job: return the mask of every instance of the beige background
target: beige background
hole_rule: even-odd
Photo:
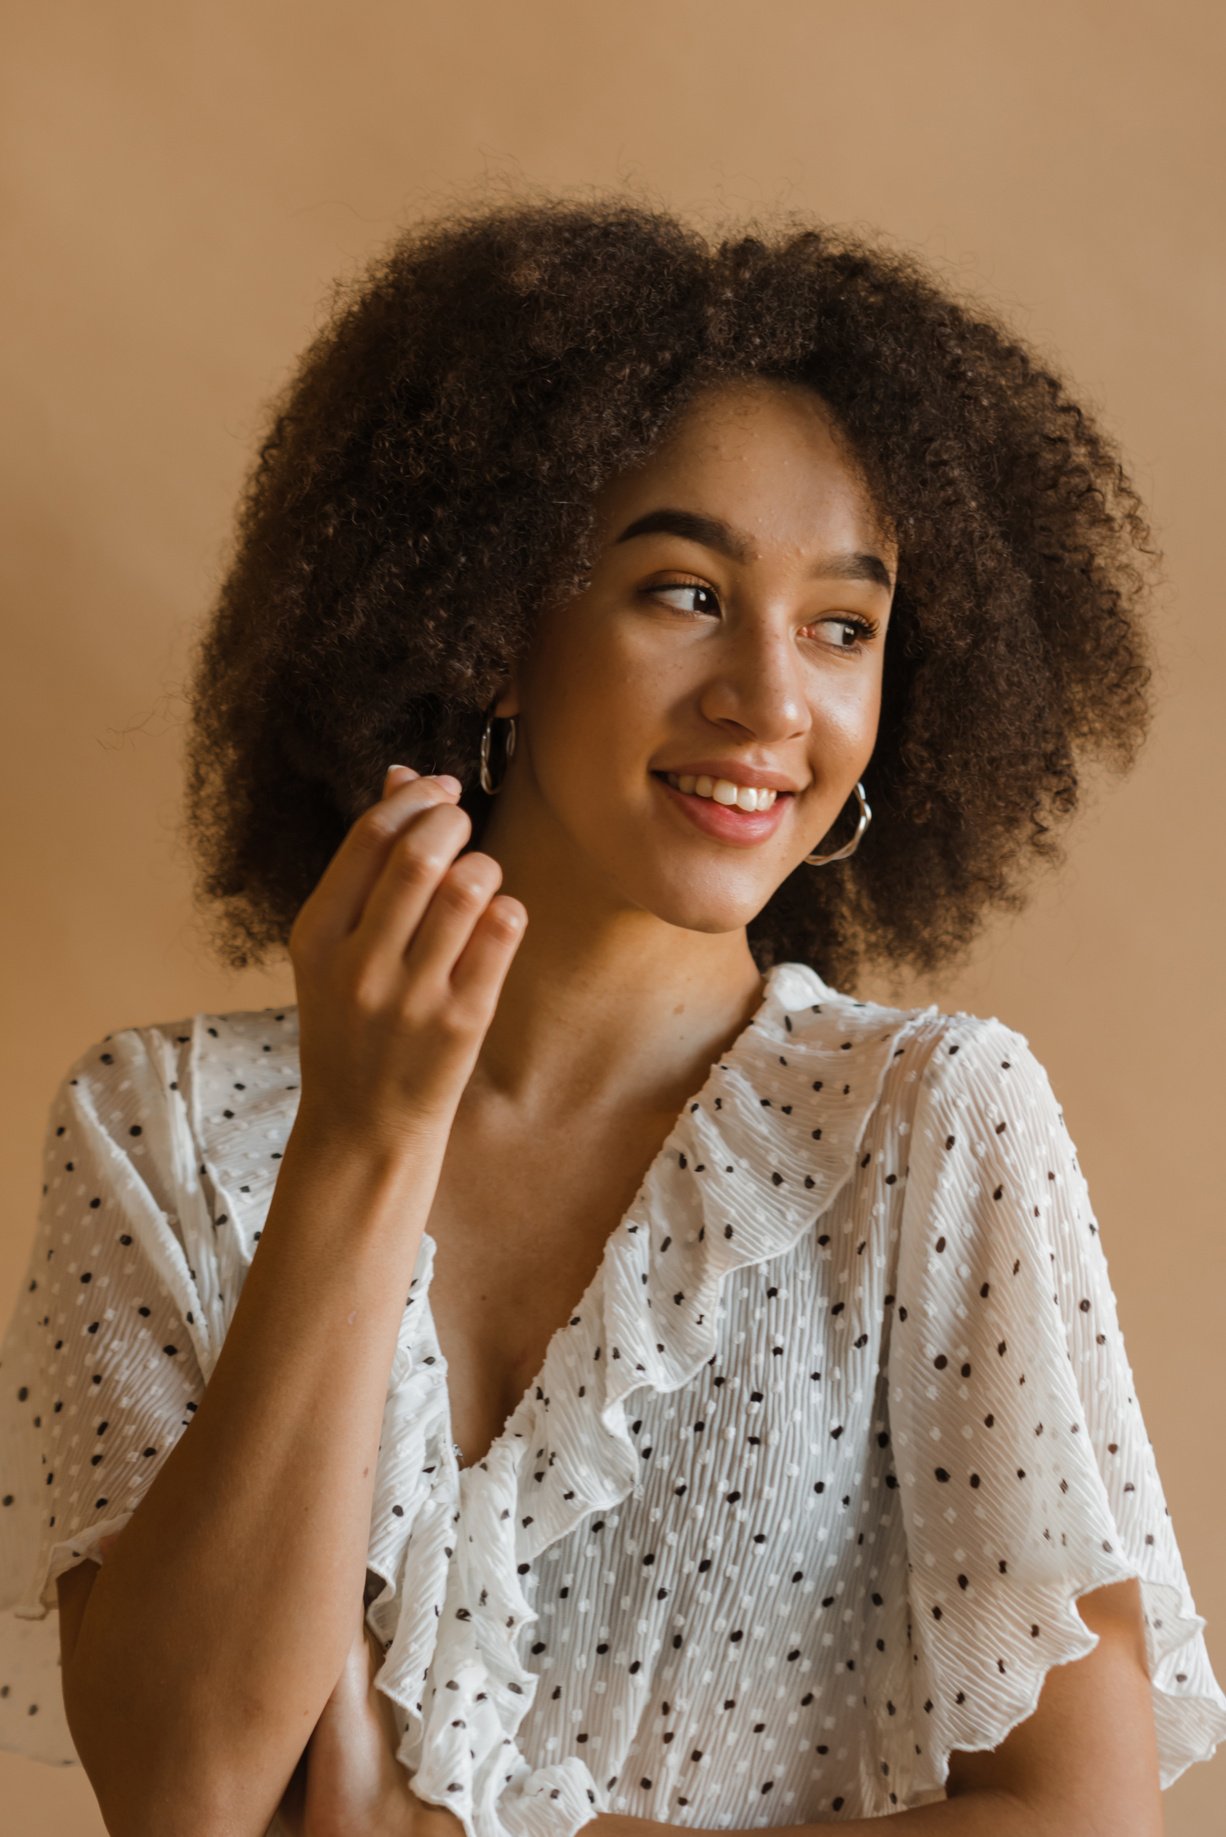
[[[1221,581],[1224,269],[1222,222],[1224,13],[1209,3],[1160,9],[1123,0],[834,5],[819,0],[393,5],[211,0],[209,4],[9,6],[3,81],[6,241],[12,261],[2,333],[6,620],[1,783],[12,894],[4,903],[2,1311],[12,1308],[34,1222],[42,1126],[55,1083],[80,1050],[117,1026],[293,999],[289,970],[237,978],[211,964],[194,929],[176,829],[185,641],[217,582],[233,502],[266,399],[315,325],[327,285],[414,216],[478,189],[636,187],[704,222],[778,205],[898,239],[995,304],[1071,373],[1123,443],[1169,559],[1159,627],[1163,703],[1155,733],[1132,780],[1094,799],[1075,832],[1070,863],[1021,920],[996,929],[965,972],[904,993],[1001,1017],[1027,1034],[1061,1097],[1102,1225],[1138,1391],[1217,1671],[1226,1682],[1226,1573],[1223,1569],[1221,1101],[1226,1010],[1217,948],[1223,902],[1221,688],[1226,648]],[[0,1755],[0,1802],[14,1806],[13,1837],[102,1832],[85,1775]],[[1165,1795],[1170,1837],[1204,1837],[1221,1828],[1226,1753]]]

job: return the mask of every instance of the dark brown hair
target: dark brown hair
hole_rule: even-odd
[[[827,981],[849,989],[866,957],[929,970],[962,954],[989,908],[1019,909],[1028,866],[1062,858],[1058,829],[1076,809],[1086,759],[1130,766],[1148,725],[1150,671],[1141,620],[1157,550],[1113,439],[1048,364],[983,306],[955,296],[913,257],[814,223],[743,224],[716,243],[661,208],[604,193],[589,203],[544,197],[456,210],[407,232],[335,297],[330,315],[277,402],[244,491],[229,571],[193,654],[185,812],[199,907],[211,909],[213,950],[235,968],[284,945],[294,917],[357,814],[376,799],[389,761],[458,775],[478,847],[488,802],[476,775],[483,712],[530,640],[537,609],[575,596],[589,571],[594,495],[612,476],[646,458],[699,388],[753,375],[809,385],[826,400],[856,457],[883,529],[900,547],[877,744],[863,779],[875,818],[856,854],[828,868],[797,867],[747,927],[755,961],[808,960]],[[850,832],[851,807],[822,844],[829,851]]]

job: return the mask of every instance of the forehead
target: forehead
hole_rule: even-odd
[[[815,391],[801,384],[754,378],[706,387],[682,408],[650,456],[607,483],[596,500],[602,546],[614,541],[626,523],[665,504],[725,520],[750,534],[747,561],[776,546],[798,551],[839,543],[874,547],[894,561],[895,551],[882,528],[857,459],[828,405]]]

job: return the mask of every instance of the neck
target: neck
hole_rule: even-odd
[[[710,935],[679,931],[644,914],[628,915],[641,921],[589,932],[552,907],[541,910],[525,900],[531,919],[508,971],[469,1085],[474,1097],[491,1098],[523,1112],[543,1116],[577,1103],[669,1112],[701,1085],[709,1068],[744,1029],[762,1000],[762,982],[744,932]]]
[[[707,1071],[744,1029],[762,999],[762,977],[752,957],[744,923],[714,929],[719,907],[702,886],[669,892],[680,914],[690,906],[708,929],[665,919],[642,899],[630,895],[610,868],[582,847],[522,774],[497,799],[473,845],[499,862],[503,876],[500,890],[523,901],[530,919],[511,960],[470,1081],[471,1095],[520,1116],[544,1119],[579,1104],[655,1115],[674,1112],[704,1082]]]

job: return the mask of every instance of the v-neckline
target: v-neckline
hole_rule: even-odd
[[[611,1261],[625,1243],[628,1224],[634,1219],[644,1192],[670,1154],[675,1153],[689,1113],[706,1098],[719,1075],[734,1063],[748,1040],[757,1033],[773,997],[776,979],[785,965],[776,963],[764,972],[758,1001],[751,1015],[729,1046],[711,1061],[701,1086],[683,1101],[668,1134],[641,1177],[633,1200],[606,1237],[596,1270],[581,1295],[549,1337],[540,1366],[483,1455],[471,1463],[464,1462],[454,1436],[447,1358],[440,1344],[430,1296],[439,1245],[427,1228],[423,1233],[422,1246],[426,1256],[426,1281],[421,1299],[422,1323],[428,1337],[441,1391],[442,1428],[441,1441],[458,1486],[485,1472],[511,1452],[539,1391],[546,1390],[545,1382],[561,1339],[576,1318],[586,1318],[603,1294]]]
[[[406,1711],[400,1755],[430,1801],[488,1807],[496,1797],[540,1682],[537,1646],[524,1636],[535,1620],[540,1559],[592,1518],[596,1530],[627,1500],[633,1517],[656,1485],[678,1511],[687,1486],[672,1481],[671,1457],[693,1445],[674,1419],[690,1385],[723,1382],[728,1372],[707,1369],[746,1356],[725,1287],[803,1245],[864,1163],[865,1131],[894,1062],[939,1011],[892,1009],[831,990],[810,964],[783,962],[768,972],[758,1008],[677,1118],[578,1305],[583,1314],[552,1335],[540,1370],[478,1465],[458,1468],[451,1447],[449,1402],[427,1299],[433,1240],[420,1257],[402,1324],[380,1451],[368,1563],[386,1585],[368,1614],[388,1653],[379,1687]],[[589,1814],[595,1784],[570,1761],[535,1779],[576,1829]],[[648,1468],[643,1426],[659,1430],[656,1466]],[[641,1423],[655,1401],[662,1420]]]

